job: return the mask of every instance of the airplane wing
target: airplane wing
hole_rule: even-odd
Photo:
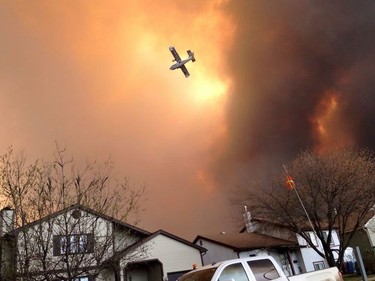
[[[185,65],[183,65],[180,67],[182,71],[185,75],[186,78],[190,76],[190,74],[187,69]]]
[[[177,62],[181,62],[181,59],[174,47],[169,47],[169,49],[174,57],[176,61]]]

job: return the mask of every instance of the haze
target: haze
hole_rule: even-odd
[[[129,178],[133,185],[147,185],[147,199],[144,204],[141,226],[150,231],[162,229],[190,239],[199,234],[234,230],[233,217],[241,212],[228,199],[236,186],[253,176],[266,175],[292,159],[300,151],[307,148],[321,152],[341,144],[373,148],[375,137],[372,127],[374,123],[374,51],[375,1],[268,1],[228,0],[194,1],[141,0],[132,1],[0,1],[0,101],[1,119],[0,151],[5,152],[9,146],[26,153],[30,159],[49,159],[54,151],[56,142],[65,147],[76,161],[94,160],[105,161],[110,157],[115,164],[116,176]],[[197,62],[186,64],[191,75],[187,80],[180,70],[169,70],[173,58],[168,49],[173,44],[182,58],[187,57],[186,50],[194,50]]]

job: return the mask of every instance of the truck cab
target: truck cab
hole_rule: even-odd
[[[271,280],[284,281],[343,281],[342,277],[337,268],[335,267],[292,276],[288,278],[284,273],[281,268],[271,256],[265,257],[253,257],[230,260],[212,264],[192,271],[180,277],[177,281],[269,281]]]

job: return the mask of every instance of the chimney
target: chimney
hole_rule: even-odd
[[[0,212],[0,237],[2,237],[7,233],[13,230],[14,226],[14,211],[13,209],[9,207],[4,207]]]
[[[244,206],[244,210],[243,217],[245,224],[246,228],[246,232],[252,232],[251,229],[252,231],[251,222],[251,215],[249,211],[247,210],[247,206]]]

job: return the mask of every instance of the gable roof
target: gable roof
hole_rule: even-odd
[[[279,222],[276,222],[268,219],[262,218],[251,217],[250,222],[253,223],[265,224],[272,225],[276,227],[285,229],[289,229],[288,226]],[[240,233],[245,233],[246,231],[246,226],[243,226],[240,231]]]
[[[8,233],[8,235],[17,235],[21,231],[26,228],[34,226],[68,212],[74,210],[81,210],[83,211],[112,222],[117,226],[125,228],[134,233],[144,237],[150,235],[150,232],[147,231],[130,224],[124,222],[94,210],[88,207],[84,206],[80,204],[73,204],[63,209],[48,215],[42,218],[32,222],[24,226],[19,227]]]
[[[116,260],[118,260],[125,256],[128,253],[150,241],[154,238],[160,235],[163,235],[171,239],[179,242],[196,249],[200,251],[200,253],[203,253],[207,251],[207,249],[196,244],[188,241],[182,238],[161,229],[157,231],[146,237],[138,242],[131,245],[127,248],[115,254],[111,259]]]
[[[270,220],[272,219],[262,218],[252,217],[250,221],[251,222],[255,222],[260,224],[264,224],[273,225],[279,228],[287,229],[288,230],[292,231],[288,225],[287,224],[280,221]],[[311,231],[311,227],[307,217],[306,220],[300,222],[298,226],[301,231]],[[328,228],[328,223],[323,221],[319,223],[321,225],[323,230]],[[241,228],[240,232],[246,232],[246,226],[245,226]],[[334,228],[336,228],[335,225]]]
[[[256,233],[231,233],[229,234],[220,234],[201,236],[200,235],[195,238],[194,243],[196,243],[201,239],[227,247],[228,247],[238,252],[248,250],[263,248],[288,247],[298,246],[298,243],[291,241],[273,237]]]
[[[189,241],[170,233],[166,231],[160,229],[148,237],[142,240],[146,242],[150,240],[159,235],[163,235],[173,240],[175,240],[186,245],[197,249],[202,253],[207,251],[207,249]]]

